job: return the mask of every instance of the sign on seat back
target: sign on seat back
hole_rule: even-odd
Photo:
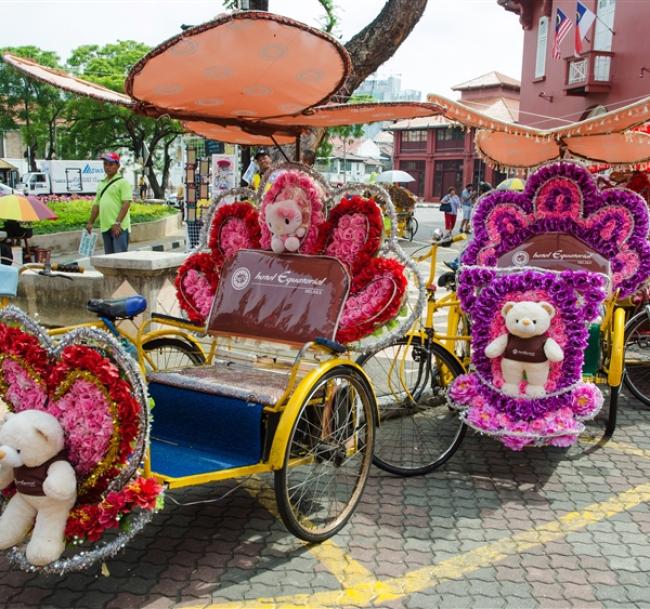
[[[608,260],[582,241],[569,234],[554,232],[535,235],[508,252],[498,257],[496,267],[501,268],[530,266],[558,271],[571,270],[583,270],[600,273],[610,276],[610,264]]]
[[[318,337],[334,339],[344,303],[348,294],[350,281],[347,269],[336,259],[331,257],[282,254],[252,250],[241,250],[225,262],[208,322],[207,333],[234,335],[298,344],[303,344]]]

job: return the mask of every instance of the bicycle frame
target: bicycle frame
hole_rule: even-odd
[[[434,241],[425,255],[416,258],[417,263],[429,260],[429,272],[425,287],[427,291],[427,304],[424,325],[421,320],[416,321],[420,328],[414,331],[429,335],[437,340],[450,352],[455,353],[456,344],[461,341],[468,345],[471,339],[470,335],[458,334],[458,329],[461,325],[461,321],[465,317],[460,306],[460,302],[454,290],[440,298],[436,298],[436,290],[435,277],[437,269],[437,250],[442,245]],[[442,333],[435,330],[434,319],[436,312],[447,309],[446,333]],[[460,241],[466,239],[466,235],[457,235],[450,242]],[[461,362],[465,368],[465,362]],[[469,324],[465,324],[466,329]]]

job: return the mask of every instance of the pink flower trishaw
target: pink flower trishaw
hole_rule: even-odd
[[[289,530],[306,541],[319,542],[338,532],[353,513],[367,480],[378,425],[389,431],[405,419],[430,415],[431,394],[414,404],[412,386],[400,416],[382,422],[370,372],[357,363],[354,352],[377,353],[407,334],[425,303],[424,280],[398,244],[394,228],[385,240],[382,215],[373,198],[381,196],[395,228],[397,224],[390,197],[384,189],[366,185],[333,191],[313,170],[291,163],[270,169],[256,192],[241,188],[221,194],[209,207],[199,245],[180,269],[176,282],[179,303],[188,320],[166,320],[168,330],[201,348],[200,336],[210,338],[206,365],[150,373],[145,380],[134,361],[112,337],[94,329],[76,329],[56,342],[15,306],[0,311],[0,394],[12,415],[0,428],[0,479],[7,504],[0,520],[0,545],[20,568],[58,573],[84,568],[115,553],[142,528],[161,504],[163,490],[273,472],[278,511]],[[600,193],[579,165],[560,163],[540,168],[523,194],[490,193],[480,201],[475,218],[475,237],[465,254],[458,295],[473,324],[474,369],[466,376],[458,362],[426,377],[430,390],[440,391],[462,412],[455,444],[466,424],[497,436],[514,449],[532,443],[566,445],[581,431],[580,420],[594,415],[602,401],[592,385],[579,379],[590,323],[600,317],[594,337],[607,345],[605,359],[590,372],[593,380],[606,378],[612,389],[610,432],[614,424],[616,390],[620,384],[622,319],[614,297],[631,293],[647,273],[647,217],[629,192]],[[27,74],[64,89],[123,106],[147,116],[178,118],[187,129],[211,139],[250,145],[299,143],[299,135],[312,128],[442,114],[473,127],[485,126],[507,139],[527,130],[497,122],[450,102],[345,105],[324,103],[342,85],[351,65],[345,49],[334,39],[301,23],[268,13],[244,12],[226,15],[189,30],[152,50],[130,70],[124,95],[7,54],[4,60]],[[514,347],[487,349],[504,334],[508,312],[531,300],[546,317],[550,364],[545,374],[522,368],[517,379],[502,364]],[[528,261],[547,247],[537,237],[587,246],[595,266],[530,268]],[[416,439],[395,435],[407,454],[417,450]],[[23,469],[38,466],[46,479],[33,484]],[[552,145],[540,134],[537,152],[553,153]],[[433,364],[414,350],[417,366]],[[40,460],[25,457],[39,445]],[[27,497],[32,484],[43,495]]]

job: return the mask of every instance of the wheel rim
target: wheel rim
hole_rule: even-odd
[[[438,358],[435,353],[415,341],[390,345],[369,356],[362,364],[371,381],[377,397],[380,422],[375,444],[374,461],[381,468],[391,472],[406,475],[426,472],[442,464],[455,449],[463,431],[464,427],[457,414],[449,408],[446,397],[446,384],[460,372]]]
[[[626,384],[636,396],[647,404],[650,404],[650,321],[645,315],[630,331],[626,339],[625,348],[625,380]]]
[[[144,362],[146,372],[165,370],[195,366],[205,362],[201,354],[191,345],[179,339],[167,338],[161,338],[146,342],[142,347],[144,354]]]
[[[284,469],[284,495],[292,522],[287,523],[299,537],[326,537],[340,529],[348,519],[358,502],[368,474],[375,428],[369,396],[359,379],[351,375],[339,375],[321,380],[307,400],[295,424],[288,446],[288,461]]]

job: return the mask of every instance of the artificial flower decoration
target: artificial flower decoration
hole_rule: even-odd
[[[479,202],[473,219],[474,237],[462,256],[463,265],[458,282],[458,296],[472,323],[472,360],[474,371],[456,379],[450,388],[449,398],[468,425],[481,432],[497,437],[508,447],[519,450],[528,445],[567,446],[575,442],[584,427],[582,421],[595,417],[604,400],[594,384],[582,382],[582,369],[588,341],[587,325],[601,315],[603,302],[608,293],[616,292],[620,296],[632,295],[650,276],[650,249],[647,242],[649,225],[647,205],[637,194],[629,190],[612,188],[600,192],[593,177],[584,167],[572,162],[559,162],[543,166],[530,176],[523,193],[500,191],[486,194]],[[544,362],[541,385],[530,388],[537,371],[518,377],[519,387],[513,386],[510,361],[521,361],[512,355],[513,345],[522,344],[510,339],[513,330],[508,324],[508,311],[526,309],[529,302],[550,311],[539,344],[554,346],[544,357],[532,356],[529,362]],[[559,242],[578,247],[572,250],[552,249]],[[515,322],[530,323],[517,314]],[[508,339],[508,352],[499,342]]]
[[[220,270],[225,259],[240,249],[274,249],[274,223],[269,221],[269,213],[279,205],[300,214],[300,225],[303,229],[297,237],[294,252],[309,255],[325,255],[337,258],[348,270],[352,279],[350,292],[345,302],[336,337],[340,342],[348,344],[366,337],[391,322],[401,311],[407,285],[403,264],[394,259],[377,257],[383,239],[383,221],[381,211],[373,199],[351,194],[344,196],[325,218],[323,200],[327,193],[306,170],[276,168],[277,176],[268,190],[261,184],[257,197],[260,202],[260,213],[248,203],[214,204],[207,217],[212,218],[207,233],[207,243],[198,246],[202,251],[193,252],[178,272],[176,282],[179,304],[192,321],[203,324],[207,319],[218,284]]]
[[[610,262],[612,273],[612,290],[618,290],[620,298],[632,295],[650,276],[650,246],[648,242],[649,221],[646,201],[631,190],[614,188],[600,191],[593,175],[578,163],[564,161],[543,166],[530,176],[523,193],[508,191],[493,191],[482,197],[477,206],[473,219],[474,238],[463,253],[463,264],[493,266],[504,255],[514,250],[535,236],[547,234],[570,234]]]
[[[472,324],[472,362],[476,371],[456,378],[449,390],[449,397],[454,406],[460,409],[466,424],[481,432],[498,437],[506,446],[518,450],[527,445],[544,445],[565,446],[574,442],[585,427],[581,422],[596,415],[603,403],[602,394],[594,385],[581,382],[582,368],[588,340],[587,323],[597,317],[606,294],[607,279],[603,275],[582,271],[547,272],[529,268],[502,273],[494,269],[474,266],[461,268],[458,293],[462,306],[470,316]],[[489,357],[485,350],[494,341],[508,331],[504,317],[493,312],[503,310],[509,303],[548,303],[556,310],[544,335],[562,348],[563,359],[550,362],[542,393],[527,392],[527,382],[522,378],[518,396],[506,391],[501,357]]]
[[[55,417],[63,429],[67,459],[74,468],[77,480],[77,501],[69,516],[65,537],[68,543],[96,542],[111,528],[116,533],[109,546],[85,547],[83,560],[71,553],[46,567],[51,572],[61,573],[86,566],[93,561],[115,553],[133,536],[128,525],[130,514],[141,524],[149,517],[163,488],[155,482],[141,478],[138,472],[148,435],[148,405],[145,388],[135,362],[111,336],[97,330],[86,328],[75,330],[62,337],[56,347],[41,329],[16,307],[8,307],[0,311],[0,397],[11,411],[41,410]],[[14,549],[9,557],[21,565],[25,564],[24,554]],[[4,496],[11,496],[15,490],[10,487]]]

